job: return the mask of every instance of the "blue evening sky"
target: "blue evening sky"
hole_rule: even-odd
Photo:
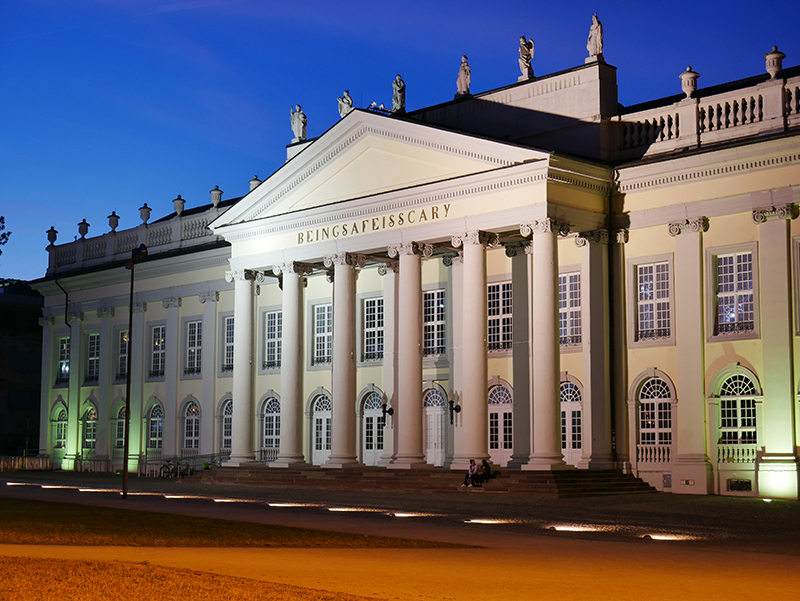
[[[533,66],[539,76],[583,64],[592,12],[597,11],[604,27],[606,61],[618,68],[619,101],[629,105],[681,92],[679,74],[690,64],[700,75],[700,88],[765,72],[764,56],[774,44],[787,55],[783,66],[800,65],[800,4],[797,0],[755,1],[592,2],[480,1],[338,1],[334,2],[227,0],[0,0],[0,186],[0,210],[12,235],[0,258],[0,277],[34,279],[46,275],[46,230],[53,225],[59,232],[58,244],[73,240],[82,218],[91,223],[89,237],[109,231],[107,216],[114,210],[120,217],[119,230],[139,224],[138,208],[147,201],[156,219],[173,211],[172,198],[181,193],[189,208],[210,202],[209,190],[218,184],[228,198],[244,195],[254,174],[263,179],[283,164],[290,139],[289,107],[299,102],[308,116],[308,137],[320,135],[338,119],[336,97],[348,88],[357,106],[391,102],[391,82],[398,72],[406,81],[408,110],[452,100],[461,54],[469,55],[473,94],[516,82],[519,35],[531,36],[536,44]]]

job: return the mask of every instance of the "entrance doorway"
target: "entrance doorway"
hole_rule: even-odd
[[[489,452],[491,461],[494,465],[506,466],[513,453],[513,400],[510,390],[502,385],[492,386],[489,392],[488,401]]]
[[[426,462],[435,466],[443,466],[445,458],[445,400],[444,396],[439,388],[430,388],[422,399],[425,412],[425,454]]]
[[[372,392],[364,399],[362,431],[363,432],[362,451],[362,460],[365,465],[370,466],[376,466],[380,460],[383,452],[384,444],[384,439],[383,439],[385,420],[383,413],[383,404],[381,395],[376,392]]]
[[[576,467],[581,460],[582,454],[582,397],[581,390],[576,383],[569,381],[561,382],[560,390],[561,406],[561,444],[562,452],[565,462]]]
[[[327,461],[331,453],[331,435],[332,403],[330,398],[326,395],[320,395],[315,399],[312,417],[313,433],[312,460],[313,465],[321,465]]]

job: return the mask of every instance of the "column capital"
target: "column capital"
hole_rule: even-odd
[[[608,230],[604,229],[599,229],[591,231],[579,233],[575,240],[576,246],[583,247],[590,243],[595,244],[608,244],[609,238]]]
[[[38,321],[39,325],[43,327],[44,326],[53,326],[55,322],[55,320],[54,316],[48,316],[44,317],[40,317]]]
[[[463,252],[459,251],[458,253],[450,253],[443,256],[443,264],[447,267],[449,267],[456,263],[460,263],[463,264]]]
[[[709,226],[708,218],[704,216],[696,218],[670,222],[668,225],[670,236],[674,237],[684,232],[691,232],[696,233],[705,232],[708,230]]]
[[[239,269],[237,270],[231,270],[225,272],[225,279],[227,282],[231,282],[247,280],[254,280],[256,276],[255,271],[248,269]]]
[[[79,311],[68,312],[67,321],[70,323],[82,322],[84,319],[84,313]]]
[[[505,254],[507,257],[512,258],[516,256],[521,253],[525,252],[525,248],[528,244],[520,242],[515,242],[513,243],[504,244]]]
[[[561,236],[567,236],[570,232],[570,226],[568,223],[559,221],[551,218],[545,218],[547,219],[537,220],[530,223],[524,223],[520,224],[520,234],[526,237],[537,233],[542,234],[556,232]]]
[[[164,309],[174,308],[178,308],[182,306],[182,299],[179,297],[169,297],[171,298],[166,298],[162,300],[162,305]]]
[[[780,205],[775,205],[753,209],[752,212],[753,223],[760,224],[772,219],[794,219],[798,216],[795,210],[795,205],[791,203]]]
[[[394,273],[399,273],[399,261],[386,261],[378,267],[378,271],[379,275],[384,276],[390,271]]]
[[[115,311],[114,307],[102,307],[97,309],[96,314],[98,318],[114,317]]]
[[[207,302],[219,302],[219,292],[215,291],[211,291],[213,292],[202,293],[197,296],[201,304],[205,304]]]
[[[612,231],[613,239],[615,243],[620,244],[626,244],[629,240],[629,229],[618,229]]]
[[[323,263],[326,268],[330,268],[337,265],[347,265],[353,267],[358,267],[363,268],[366,264],[366,256],[354,253],[343,252],[323,257]]]
[[[147,303],[145,302],[135,302],[133,306],[133,312],[136,313],[143,313],[147,311]]]
[[[273,274],[277,276],[284,274],[290,274],[295,273],[301,275],[305,275],[310,274],[313,270],[312,264],[295,261],[289,261],[280,264],[274,265],[272,269]]]
[[[451,237],[452,245],[457,248],[465,246],[468,244],[472,245],[493,246],[498,246],[500,243],[498,234],[493,233],[480,230],[475,230],[462,233],[454,234]]]
[[[413,242],[406,242],[395,245],[391,245],[387,247],[387,251],[390,257],[394,258],[403,255],[419,254],[427,258],[431,257],[433,253],[433,247],[427,244],[426,243]]]

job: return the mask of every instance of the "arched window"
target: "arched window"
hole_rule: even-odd
[[[116,416],[115,431],[115,441],[114,448],[119,449],[124,449],[125,425],[125,406],[123,405],[119,410]]]
[[[383,450],[384,441],[383,438],[383,430],[385,423],[385,418],[383,414],[383,402],[382,395],[375,391],[371,391],[365,399],[363,407],[364,413],[364,449],[365,453],[378,450]]]
[[[92,406],[86,410],[83,417],[84,425],[84,430],[83,449],[96,449],[97,427],[97,410]]]
[[[488,395],[489,415],[489,446],[490,454],[494,451],[501,449],[509,450],[513,448],[513,412],[512,408],[513,400],[510,390],[504,386],[498,385],[490,388]],[[492,456],[493,461],[498,464],[503,464],[504,460],[499,460]],[[502,443],[500,433],[502,419]]]
[[[163,419],[164,415],[162,406],[159,404],[155,404],[150,410],[148,418],[148,449],[162,449],[163,433]]]
[[[577,450],[582,449],[582,411],[581,407],[582,395],[580,387],[570,380],[561,382],[560,387],[561,417],[561,444],[562,452],[568,455],[568,451],[574,450],[577,456]]]
[[[443,395],[438,388],[432,388],[427,391],[424,397],[423,402],[423,407],[444,407],[446,403]]]
[[[221,448],[226,451],[229,451],[232,447],[232,428],[233,406],[232,399],[228,399],[223,405],[222,416],[222,427]]]
[[[198,405],[195,401],[191,401],[186,405],[185,416],[184,443],[184,449],[198,449],[200,437],[200,409]]]
[[[62,449],[66,447],[68,418],[67,411],[62,408],[58,413],[54,421],[53,447],[57,449]]]
[[[671,392],[667,383],[659,377],[652,377],[643,384],[639,393],[639,442],[643,445],[672,445],[672,411]]]
[[[280,445],[280,404],[278,400],[274,398],[269,398],[264,405],[264,429],[263,448],[268,449],[279,449]]]
[[[726,378],[720,387],[720,434],[719,443],[728,445],[737,444],[757,444],[756,403],[758,392],[755,384],[746,374],[738,373]]]

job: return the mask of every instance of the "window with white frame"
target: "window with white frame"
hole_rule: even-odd
[[[490,283],[487,288],[488,346],[488,351],[499,351],[511,349],[513,332],[512,323],[512,282]]]
[[[230,316],[224,319],[224,332],[223,355],[222,372],[233,372],[234,348],[234,317]]]
[[[754,252],[751,248],[740,252],[733,252],[714,255],[715,297],[714,335],[747,334],[755,331],[754,274]]]
[[[96,449],[97,431],[97,412],[94,407],[90,407],[84,414],[83,420],[84,426],[83,449]]]
[[[187,404],[185,412],[184,437],[183,449],[198,449],[200,437],[200,409],[198,405],[194,400]]]
[[[502,449],[513,449],[513,413],[509,408],[513,405],[513,401],[510,390],[503,385],[491,387],[488,395],[489,415],[489,447],[490,451]],[[503,412],[504,406],[509,409]]]
[[[262,448],[267,449],[279,449],[280,445],[280,405],[278,400],[274,398],[269,398],[265,404],[264,411],[264,427]]]
[[[166,326],[161,325],[159,326],[154,326],[151,331],[151,363],[149,375],[150,378],[163,378],[165,369],[165,346]]]
[[[720,421],[720,432],[719,443],[724,445],[757,444],[756,402],[757,390],[751,379],[742,374],[735,374],[726,379],[721,386],[719,395]]]
[[[643,445],[672,445],[672,410],[671,393],[669,387],[665,381],[657,377],[649,378],[642,386],[639,395],[639,442]]]
[[[580,272],[560,273],[559,278],[558,298],[559,302],[559,332],[560,346],[573,346],[581,344],[582,337],[581,332],[581,285]]]
[[[282,311],[270,311],[265,314],[265,350],[264,361],[262,367],[264,369],[275,369],[280,368],[282,356]]]
[[[333,317],[331,303],[314,305],[314,331],[313,354],[313,365],[331,364],[332,359]]]
[[[116,379],[117,381],[124,380],[127,376],[127,367],[129,348],[129,335],[128,330],[122,330],[118,333],[117,344],[117,366]]]
[[[423,301],[423,355],[428,356],[443,355],[446,351],[445,308],[445,290],[440,289],[438,290],[428,291],[424,292]]]
[[[160,404],[156,404],[151,409],[148,416],[148,441],[147,445],[149,449],[161,449],[163,440],[163,420],[164,414],[162,406]]]
[[[202,321],[190,321],[186,323],[186,364],[184,370],[184,375],[193,375],[201,373],[202,359]]]
[[[562,405],[561,416],[561,445],[562,451],[569,449],[582,449],[582,412],[579,404],[582,400],[582,396],[581,389],[574,383],[570,381],[563,381],[560,385],[560,402],[573,404],[575,405]]]
[[[62,337],[58,339],[58,361],[55,385],[64,385],[68,384],[69,378],[70,348],[70,341],[69,337]]]
[[[84,381],[87,385],[99,382],[100,364],[100,334],[89,334],[87,338],[87,355],[85,379]]]
[[[668,261],[639,264],[635,265],[636,295],[635,340],[640,341],[659,340],[672,337],[672,314],[670,266]]]
[[[224,404],[222,412],[222,424],[221,449],[228,452],[232,447],[232,432],[233,428],[232,423],[233,411],[234,409],[232,399],[228,399]]]
[[[125,419],[126,411],[123,405],[119,410],[116,416],[115,431],[115,440],[114,449],[124,449],[125,427]]]
[[[384,349],[384,307],[383,298],[372,298],[363,300],[363,319],[364,323],[363,332],[362,361],[377,361],[382,360]]]
[[[55,420],[54,425],[53,448],[62,449],[66,447],[68,420],[67,410],[61,408],[58,413]]]

